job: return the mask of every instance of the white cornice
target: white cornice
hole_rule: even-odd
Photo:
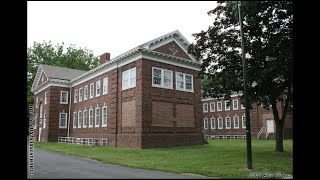
[[[55,82],[52,82],[48,81],[45,85],[38,89],[34,91],[34,95],[39,94],[37,93],[41,92],[51,86],[62,87],[70,87],[70,85],[66,84],[59,83]]]

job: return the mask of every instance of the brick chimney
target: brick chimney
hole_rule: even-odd
[[[110,53],[106,53],[108,52],[105,53],[101,55],[100,56],[100,64],[102,64],[110,60]]]

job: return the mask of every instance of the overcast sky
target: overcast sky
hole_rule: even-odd
[[[28,35],[28,47],[32,46],[34,42],[50,41],[55,45],[63,42],[67,45],[74,44],[78,47],[86,48],[92,50],[95,55],[100,55],[106,52],[111,53],[112,58],[128,50],[148,41],[175,30],[179,30],[191,44],[194,41],[193,33],[197,33],[202,30],[206,31],[209,25],[213,24],[214,17],[206,15],[208,11],[213,9],[217,6],[215,1],[165,1],[161,2],[157,1],[138,1],[134,2],[130,1],[123,1],[85,2],[81,1],[77,2],[65,2],[61,1],[53,2],[47,2],[27,1],[28,27],[27,31]]]

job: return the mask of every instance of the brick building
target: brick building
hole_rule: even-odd
[[[240,102],[241,94],[234,94],[236,95],[231,95],[231,99],[229,100],[220,99],[220,100],[212,98],[202,99],[203,125],[204,130],[209,134],[211,138],[231,138],[245,138],[246,133],[245,131],[246,127],[245,120],[245,108]],[[253,104],[250,113],[251,133],[253,138],[266,139],[274,139],[275,137],[276,126],[271,108],[267,110],[257,104]],[[284,138],[287,139],[292,138],[292,121],[293,119],[292,112],[287,112],[287,113],[284,125]],[[280,118],[283,107],[283,103],[278,103],[277,106],[279,113]]]
[[[40,65],[32,86],[32,91],[35,96],[35,111],[34,116],[35,122],[34,130],[35,141],[58,141],[58,137],[90,138],[99,138],[104,141],[106,145],[123,147],[142,148],[179,146],[203,144],[202,125],[202,119],[201,90],[200,79],[196,78],[200,69],[200,62],[187,53],[188,42],[178,30],[176,30],[138,46],[110,60],[110,54],[106,53],[100,56],[101,65],[88,71],[83,71],[45,65]]]

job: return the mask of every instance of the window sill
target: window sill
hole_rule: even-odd
[[[152,87],[161,88],[165,89],[169,89],[174,90],[172,86],[168,87],[158,85],[154,84],[152,84]]]
[[[180,89],[175,88],[177,89],[175,90],[187,92],[194,93],[194,90],[190,90]]]

